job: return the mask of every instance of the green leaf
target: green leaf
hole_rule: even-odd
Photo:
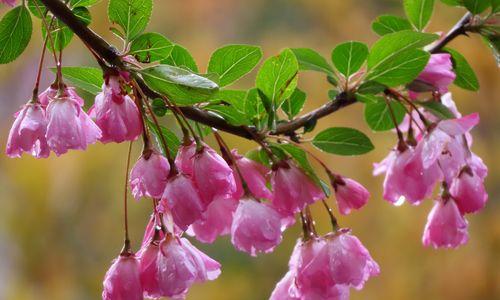
[[[166,58],[170,55],[174,47],[174,45],[165,37],[158,33],[145,33],[140,35],[131,43],[130,50],[130,54],[134,55],[138,61],[145,63],[155,62]]]
[[[448,5],[453,6],[462,6],[464,5],[464,1],[462,0],[442,0],[440,1]]]
[[[487,0],[462,0],[464,5],[471,13],[475,14],[479,14],[485,11],[491,4],[491,2]]]
[[[161,94],[165,95],[170,98],[171,101],[181,105],[188,105],[203,102],[209,99],[212,95],[218,91],[218,85],[212,81],[206,78],[181,68],[167,65],[160,65],[152,67],[146,68],[140,71],[144,80],[149,87]]]
[[[360,85],[358,89],[358,93],[363,94],[377,94],[382,92],[387,88],[386,86],[375,81],[366,81]]]
[[[192,71],[197,73],[199,72],[198,68],[194,59],[187,49],[177,44],[176,44],[172,50],[170,56],[160,62],[163,64],[179,67],[186,68]]]
[[[500,35],[485,35],[487,36],[483,36],[485,41],[492,51],[496,62],[497,62],[497,66],[500,66]]]
[[[256,82],[256,86],[269,100],[274,112],[279,108],[284,100],[291,96],[297,85],[297,74],[299,69],[298,62],[293,52],[289,49],[284,49],[278,56],[272,57],[265,61],[257,75]]]
[[[390,15],[382,15],[377,18],[372,24],[372,30],[376,33],[382,36],[387,34],[405,30],[411,30],[412,26],[408,20],[404,18],[396,16]]]
[[[374,44],[368,57],[368,74],[367,78],[389,86],[389,87],[396,86],[410,82],[418,76],[420,72],[424,69],[430,57],[428,52],[418,49],[436,40],[438,35],[409,31],[402,31],[386,35]]]
[[[152,0],[110,0],[108,8],[108,17],[111,22],[118,25],[122,28],[124,37],[127,42],[132,40],[144,31],[148,24],[152,13]]]
[[[446,47],[445,51],[449,53],[452,57],[454,69],[456,76],[456,80],[455,78],[454,84],[464,89],[474,91],[478,91],[480,86],[479,87],[479,82],[473,70],[467,61],[464,56],[457,51]]]
[[[389,104],[394,115],[395,120],[398,125],[401,123],[404,118],[406,111],[402,104],[398,102],[390,101],[388,106],[385,101],[380,102],[372,103],[367,103],[365,107],[364,114],[365,120],[371,129],[375,131],[384,131],[396,128],[392,118],[390,109],[389,109]]]
[[[219,92],[214,95],[210,100],[210,102],[222,102],[228,104],[229,104],[237,110],[242,113],[245,113],[245,100],[247,95],[247,91],[241,90],[219,90]]]
[[[416,29],[420,31],[424,29],[428,23],[432,15],[434,7],[434,0],[404,0],[404,7],[406,14],[408,18],[415,27]]]
[[[300,111],[301,111],[305,103],[306,98],[306,94],[304,92],[297,88],[293,93],[290,98],[285,100],[282,106],[282,109],[291,121]]]
[[[70,7],[88,7],[93,5],[99,2],[101,0],[69,0],[69,3]]]
[[[264,107],[263,103],[256,88],[251,88],[253,89],[248,90],[245,100],[245,113],[249,119],[251,119],[254,124],[259,128],[262,128],[266,122],[266,111]]]
[[[102,90],[102,86],[104,82],[103,77],[103,73],[101,69],[92,67],[85,67],[69,66],[67,67],[62,67],[62,73],[64,78],[68,81],[75,86],[84,90],[94,95],[99,94]],[[55,74],[57,70],[54,68],[49,69]]]
[[[210,59],[207,71],[211,74],[211,72],[219,74],[221,87],[229,85],[248,73],[258,64],[261,59],[263,54],[261,48],[257,46],[245,45],[229,45],[218,49],[213,53]]]
[[[350,41],[339,45],[333,49],[332,54],[332,60],[337,70],[347,78],[359,70],[366,60],[368,56],[369,51],[367,46],[363,43],[354,41]]]
[[[227,105],[211,105],[206,107],[207,110],[214,112],[218,115],[220,116],[229,123],[236,126],[246,125],[250,125],[251,123],[248,119],[245,114],[237,110],[235,107]]]
[[[164,146],[162,141],[161,136],[162,135],[170,151],[171,156],[174,157],[176,156],[178,149],[181,143],[178,137],[172,131],[165,127],[159,124],[159,129],[153,122],[146,118],[146,123],[150,130],[155,136],[157,142],[159,146],[162,151],[163,155],[166,155],[167,150]]]
[[[39,12],[37,8],[37,4],[40,9],[40,10],[43,14],[46,10],[45,6],[39,1],[41,0],[28,0],[26,5],[29,10],[33,16],[34,16],[41,19],[42,15]]]
[[[151,107],[155,115],[161,117],[165,116],[168,111],[168,109],[163,99],[156,98],[158,99],[153,99],[152,104],[151,102]]]
[[[451,119],[457,117],[449,110],[450,109],[441,103],[436,101],[427,101],[425,102],[415,102],[418,104],[423,107],[437,117],[441,119]]]
[[[312,142],[314,146],[323,151],[334,154],[347,156],[364,154],[373,150],[374,146],[368,137],[363,133],[353,128],[337,127],[335,128],[330,128],[323,131],[316,135]]]
[[[258,149],[253,149],[249,151],[245,154],[246,157],[267,167],[270,168],[271,166],[271,161],[265,151],[261,148],[256,148]]]
[[[0,64],[5,64],[15,60],[26,48],[31,38],[32,30],[32,23],[30,14],[27,8],[23,6],[19,6],[7,12],[0,22],[0,45],[2,45],[0,49]]]
[[[316,71],[325,73],[329,75],[333,75],[334,73],[332,68],[329,64],[324,57],[314,50],[309,48],[291,48],[296,57],[299,64],[299,70],[305,70]]]
[[[54,42],[55,49],[59,51],[63,49],[69,45],[74,35],[73,31],[61,21],[58,19],[54,19],[52,22],[52,16],[48,15],[46,18],[46,22],[48,25],[53,24],[50,26],[51,30],[52,41]],[[88,9],[84,7],[75,7],[72,11],[75,16],[82,22],[87,25],[91,23],[91,17],[90,13]],[[46,28],[42,25],[42,32],[44,39],[47,34]],[[47,48],[52,51],[52,46],[50,42],[47,44]]]
[[[363,103],[376,103],[383,102],[385,101],[383,97],[379,96],[376,96],[372,94],[365,94],[357,93],[356,95],[355,93],[356,100]]]
[[[500,0],[491,0],[491,8],[492,6],[491,10],[492,14],[495,14],[500,12]]]

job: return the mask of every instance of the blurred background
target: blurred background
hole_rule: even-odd
[[[48,159],[36,160],[29,156],[14,160],[0,154],[0,299],[100,299],[102,277],[122,246],[122,200],[127,144],[97,144],[89,147],[88,152],[72,151],[58,158],[53,155]],[[364,184],[372,193],[371,200],[365,208],[339,220],[342,226],[351,227],[381,266],[381,275],[370,280],[361,292],[353,291],[351,299],[383,299],[387,300],[446,299],[460,300],[483,299],[500,299],[500,180],[500,117],[500,73],[488,48],[478,37],[461,37],[451,45],[462,51],[478,74],[482,88],[477,94],[452,87],[455,99],[462,113],[480,112],[481,123],[474,131],[474,151],[482,157],[491,170],[486,182],[490,198],[486,208],[478,214],[468,216],[471,238],[467,245],[456,250],[435,250],[422,247],[421,235],[432,201],[426,201],[418,207],[393,207],[381,198],[382,179],[371,176],[372,163],[382,159],[395,142],[394,133],[372,134],[363,121],[361,105],[355,105],[320,121],[317,129],[335,126],[352,126],[369,134],[377,148],[367,155],[356,157],[342,157],[318,154],[333,169]],[[197,60],[201,70],[205,69],[211,52],[225,43],[244,43],[262,45],[266,57],[276,54],[284,47],[312,47],[328,58],[331,50],[337,43],[352,39],[372,43],[377,37],[370,29],[371,22],[377,15],[388,13],[403,15],[401,0],[355,0],[343,1],[321,0],[156,0],[149,31],[157,31],[188,48]],[[285,239],[274,253],[253,258],[234,250],[227,238],[222,238],[212,245],[196,245],[223,264],[223,272],[218,280],[194,286],[187,299],[248,300],[267,299],[276,283],[286,271],[288,259],[300,231],[297,225],[285,233]],[[40,23],[36,19],[32,41],[22,58],[11,64],[0,66],[0,138],[3,148],[13,119],[12,114],[30,97],[41,45]],[[309,94],[308,111],[326,102],[328,86],[321,74],[303,73],[298,85]],[[138,247],[151,207],[149,201],[130,200],[130,220],[134,245]],[[429,31],[447,31],[464,13],[461,9],[451,8],[438,3]],[[107,0],[92,8],[92,28],[109,40],[118,43],[110,32],[106,14]],[[92,58],[76,38],[64,55],[64,65],[94,65]],[[319,231],[325,233],[330,230],[326,213],[318,204],[313,210]],[[256,145],[238,138],[227,137],[227,142],[244,153]],[[250,87],[255,73],[240,82],[235,88]],[[44,72],[44,89],[53,79],[51,72]],[[138,142],[134,148],[133,158],[138,156],[141,147]]]

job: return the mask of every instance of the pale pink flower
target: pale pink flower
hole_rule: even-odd
[[[435,248],[455,248],[466,243],[468,240],[468,234],[467,230],[468,224],[461,214],[455,202],[451,199],[439,199],[435,204],[428,217],[422,240],[424,245],[429,246],[431,245]]]
[[[58,93],[58,89],[57,87],[49,86],[44,92],[40,93],[39,97],[39,101],[40,103],[44,108],[47,107],[52,100],[55,99]],[[63,93],[67,95],[75,101],[76,101],[81,108],[84,104],[84,100],[77,93],[74,87],[65,87]]]
[[[201,218],[192,224],[191,228],[198,241],[206,243],[213,243],[217,237],[229,234],[231,230],[231,225],[233,221],[233,215],[238,205],[238,201],[232,198],[217,198],[209,204],[205,212],[203,213]]]
[[[10,6],[13,7],[15,6],[17,1],[15,0],[1,0],[0,2]]]
[[[103,86],[103,91],[96,96],[94,105],[91,109],[91,117],[95,119],[96,123],[102,130],[102,136],[100,140],[102,143],[130,141],[134,140],[141,134],[143,129],[141,117],[138,108],[132,99],[122,90],[121,83],[122,79],[118,76],[109,76]]]
[[[115,260],[110,268],[107,272],[103,283],[104,289],[102,295],[103,300],[143,300],[143,292],[140,277],[140,269],[139,262],[133,254],[131,255],[121,255]]]
[[[133,196],[138,200],[142,197],[160,198],[162,196],[165,189],[170,170],[170,166],[168,160],[163,156],[155,151],[150,152],[142,155],[131,170],[129,182],[131,187]]]
[[[282,226],[281,215],[269,205],[262,203],[250,198],[244,198],[240,200],[237,210],[234,215],[233,222],[231,228],[231,242],[238,250],[246,252],[255,257],[258,252],[270,253],[282,241]]]
[[[9,136],[7,141],[6,154],[10,157],[21,157],[22,152],[27,152],[37,158],[45,158],[49,156],[50,152],[46,139],[47,121],[44,110],[39,103],[29,103],[20,108],[22,109],[15,114],[16,118],[9,133]]]
[[[270,200],[272,199],[272,192],[268,189],[266,177],[270,170],[266,167],[256,162],[238,154],[236,150],[232,150],[232,154],[235,159],[236,164],[248,188],[252,195],[258,198],[264,198]],[[235,194],[235,198],[238,199],[242,197],[244,193],[241,180],[240,181],[239,175],[235,167],[232,166],[237,188]]]
[[[325,196],[321,189],[300,169],[291,161],[289,160],[283,162],[272,171],[271,183],[273,190],[273,197],[272,202],[275,208],[281,213],[285,215],[291,215],[303,209],[308,204],[312,204],[319,200],[325,198]]]
[[[364,206],[368,201],[370,194],[367,189],[357,182],[351,179],[339,176],[339,178],[335,180],[334,184],[335,194],[340,214],[346,215],[350,213],[352,209],[358,209]]]
[[[184,144],[179,147],[177,155],[175,159],[175,163],[177,167],[180,171],[181,172],[187,175],[192,175],[193,173],[193,165],[194,159],[196,152],[196,143],[192,142],[188,145],[184,145]]]
[[[432,54],[430,60],[425,68],[418,77],[419,78],[416,79],[431,85],[439,92],[443,94],[448,91],[448,86],[453,83],[456,77],[455,73],[453,71],[453,67],[451,59],[451,55],[447,53],[440,53],[436,54]]]
[[[488,195],[485,189],[483,179],[474,173],[474,171],[469,167],[465,167],[457,178],[455,178],[450,187],[450,192],[459,209],[462,214],[476,212],[483,209],[488,199]]]

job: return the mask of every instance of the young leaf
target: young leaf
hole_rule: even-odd
[[[463,1],[463,5],[472,13],[475,14],[479,14],[485,11],[491,4],[491,2],[487,0],[461,0]]]
[[[177,44],[176,44],[172,50],[170,56],[160,62],[163,64],[179,67],[186,68],[196,73],[200,72],[199,71],[194,59],[187,49]]]
[[[100,68],[88,67],[73,67],[62,67],[62,72],[64,79],[68,81],[75,86],[84,90],[94,95],[99,94],[102,90],[102,86],[104,82],[103,77],[103,73]],[[56,73],[56,69],[54,68],[49,69],[54,73]]]
[[[160,125],[160,130],[154,123],[148,119],[146,119],[147,126],[153,134],[154,134],[158,144],[162,151],[163,155],[166,155],[167,150],[164,146],[160,135],[162,135],[170,151],[171,156],[174,157],[176,156],[178,149],[181,143],[178,137],[174,133],[164,126]]]
[[[220,85],[221,87],[229,85],[248,73],[258,64],[261,59],[263,54],[261,48],[257,46],[245,45],[229,45],[218,49],[213,53],[210,59],[207,71],[210,73],[217,73],[220,77]]]
[[[301,111],[305,103],[306,98],[306,94],[304,92],[297,88],[293,93],[290,98],[285,100],[282,106],[282,109],[291,121],[300,111]]]
[[[161,94],[168,96],[171,100],[177,104],[186,105],[203,102],[209,99],[212,95],[218,91],[218,85],[212,81],[206,78],[181,68],[167,65],[159,65],[152,67],[146,68],[140,71],[144,80],[149,87]]]
[[[130,41],[132,40],[145,30],[149,22],[152,11],[152,0],[110,0],[108,8],[108,17],[111,22],[119,25],[122,29],[125,40]]]
[[[359,70],[366,60],[368,56],[369,51],[367,46],[363,43],[354,41],[350,41],[339,45],[333,49],[332,54],[332,60],[337,70],[347,78]]]
[[[441,103],[436,101],[427,101],[425,102],[415,102],[417,103],[431,113],[441,119],[449,119],[457,117],[450,111],[448,107],[447,107]]]
[[[434,0],[404,0],[404,7],[406,14],[411,22],[415,27],[416,29],[420,31],[424,29],[428,23],[432,15],[434,7]]]
[[[340,127],[330,128],[323,131],[316,135],[312,142],[315,147],[326,152],[334,154],[347,156],[352,155],[360,155],[369,152],[375,148],[369,138],[363,133],[355,129]]]
[[[7,13],[0,22],[0,64],[6,64],[16,59],[26,48],[31,38],[32,30],[32,23],[30,14],[28,10],[25,6],[18,6]]]
[[[334,74],[332,67],[328,63],[325,58],[318,53],[314,50],[309,48],[291,48],[296,57],[298,61],[300,70],[306,70],[322,72],[330,75]]]
[[[384,131],[389,130],[395,128],[395,125],[393,121],[389,107],[391,108],[395,118],[398,125],[402,122],[406,112],[404,107],[398,102],[391,101],[388,106],[385,101],[381,101],[383,102],[369,103],[366,104],[364,114],[365,120],[371,129],[375,131]]]
[[[159,61],[168,57],[171,53],[175,45],[162,35],[158,33],[145,33],[140,35],[131,43],[130,50],[130,54],[134,55],[138,61],[145,63]]]
[[[372,30],[376,33],[382,36],[387,34],[405,30],[411,30],[412,26],[408,20],[404,18],[396,16],[390,15],[382,15],[377,18],[372,24]]]
[[[378,41],[373,46],[368,57],[368,74],[367,78],[373,80],[391,87],[407,83],[416,78],[426,65],[430,57],[428,52],[418,49],[432,42],[437,39],[437,35],[410,31],[401,31],[394,33],[385,35]]]
[[[456,80],[455,78],[454,84],[464,89],[474,91],[478,91],[480,86],[479,87],[479,82],[473,70],[467,61],[464,56],[457,51],[446,47],[445,51],[449,53],[452,57],[454,69],[456,76]]]

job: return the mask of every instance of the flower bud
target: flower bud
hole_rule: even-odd
[[[160,154],[154,151],[150,152],[152,153],[142,155],[131,170],[129,182],[131,187],[133,196],[138,200],[142,197],[160,198],[162,195],[165,189],[170,170],[170,166],[168,160]]]

